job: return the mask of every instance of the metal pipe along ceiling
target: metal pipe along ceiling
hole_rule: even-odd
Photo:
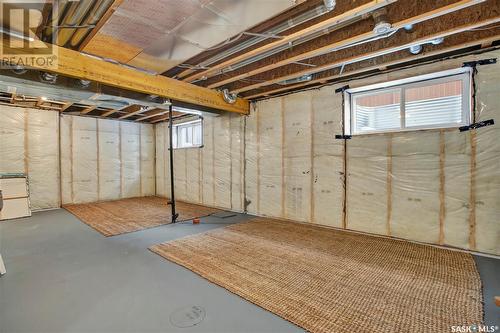
[[[44,32],[44,40],[49,40],[54,34],[58,34],[55,43],[60,46],[70,46],[75,48],[79,45],[105,14],[109,7],[113,4],[113,0],[83,0],[77,1],[62,0],[54,2],[54,16],[50,18],[48,26]]]
[[[278,35],[283,32],[327,13],[334,8],[329,9],[322,5],[318,5],[318,6],[290,19],[280,23],[274,27],[261,33],[257,36],[240,43],[223,52],[219,53],[208,59],[198,64],[196,67],[203,68],[211,65],[217,62],[233,55],[243,50],[251,47],[269,38],[269,36]],[[180,79],[185,77],[192,73],[193,69],[189,69],[177,75]]]
[[[81,23],[81,25],[96,25],[103,16],[107,10],[113,2],[113,0],[98,0],[91,10],[87,16]],[[77,47],[83,40],[88,34],[90,30],[86,28],[82,28],[77,30],[74,34],[71,39],[71,47]]]
[[[57,44],[61,46],[66,45],[74,33],[75,33],[76,29],[72,28],[65,28],[68,26],[75,26],[80,25],[90,8],[95,2],[91,0],[81,0],[77,2],[72,2],[63,17],[59,20],[59,24],[62,28],[58,28]]]

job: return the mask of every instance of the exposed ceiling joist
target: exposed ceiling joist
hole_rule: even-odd
[[[368,3],[352,9],[348,11],[298,31],[276,41],[265,45],[213,66],[209,69],[183,79],[187,82],[192,82],[203,77],[210,77],[216,75],[223,69],[240,62],[279,47],[293,42],[303,37],[307,36],[335,25],[338,25],[353,19],[367,14],[396,1],[397,0],[375,0]]]
[[[57,67],[49,67],[45,61],[42,65],[36,62],[30,64],[30,68],[51,72],[70,77],[93,81],[112,86],[139,92],[163,97],[178,101],[218,110],[245,114],[249,113],[249,102],[239,98],[232,104],[225,102],[222,93],[159,75],[153,75],[115,64],[71,50],[53,45],[48,45],[54,49],[57,55]],[[10,54],[6,55],[11,63],[16,64],[22,62],[24,49],[19,48],[18,54]],[[8,42],[2,37],[2,44],[4,45]]]
[[[246,86],[232,91],[235,93],[241,93],[247,91],[253,90],[266,85],[269,85],[305,75],[312,74],[349,64],[355,63],[385,55],[409,48],[414,45],[422,45],[438,38],[445,37],[479,28],[500,22],[500,16],[495,18],[482,21],[472,24],[465,25],[451,29],[428,36],[420,38],[409,43],[383,49],[373,52],[339,60],[332,63],[284,76],[280,77],[261,83]]]
[[[101,113],[101,117],[108,117],[113,114],[119,111],[115,109],[110,109],[112,110],[107,111],[102,114]]]
[[[262,73],[267,72],[280,67],[292,64],[298,61],[302,61],[323,54],[333,52],[336,50],[348,48],[356,46],[358,43],[369,40],[377,36],[374,31],[369,31],[359,35],[344,39],[334,43],[317,48],[314,48],[308,51],[283,60],[274,62],[266,66],[262,66],[241,74],[232,76],[227,79],[210,84],[207,88],[215,88]],[[462,0],[455,3],[435,9],[431,11],[400,21],[392,25],[394,30],[399,30],[406,26],[419,23],[461,10],[466,8],[487,1],[485,0]],[[270,84],[266,81],[260,86]],[[241,90],[235,90],[232,92],[238,92]],[[284,80],[280,78],[277,82]],[[293,77],[299,77],[299,74]],[[251,86],[257,86],[257,84]]]
[[[150,123],[155,123],[163,121],[169,120],[169,116],[162,116],[164,117],[159,117],[150,121]]]
[[[142,121],[158,116],[163,115],[169,112],[168,110],[156,109],[158,110],[155,110],[148,115],[145,115],[136,119],[136,121]]]
[[[97,109],[98,106],[96,105],[91,105],[93,106],[89,106],[82,110],[80,113],[82,115],[88,114],[96,109]]]
[[[143,107],[138,105],[129,112],[117,118],[120,119],[126,119],[131,117],[137,115],[141,114],[147,111],[151,111],[152,109],[147,108],[143,108]]]
[[[68,102],[64,103],[61,107],[60,112],[63,112],[73,105],[73,102]]]
[[[265,91],[246,96],[244,98],[251,100],[265,97],[277,94],[309,87],[310,86],[321,84],[325,84],[331,81],[362,74],[364,73],[368,73],[375,70],[384,70],[390,67],[418,60],[423,60],[437,56],[447,54],[458,50],[465,49],[479,45],[487,44],[491,44],[492,42],[500,39],[500,35],[497,36],[476,40],[469,42],[460,44],[455,46],[449,47],[434,51],[406,57],[396,60],[362,68],[357,70],[346,71],[340,74],[323,77],[306,82],[275,89]]]
[[[107,10],[96,25],[85,38],[79,46],[78,49],[80,51],[84,49],[85,47],[95,35],[109,19],[113,14],[118,7],[122,4],[124,0],[115,0],[112,4]]]

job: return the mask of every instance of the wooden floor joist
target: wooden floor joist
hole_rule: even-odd
[[[95,110],[96,108],[97,110],[97,105],[91,105],[93,106],[89,106],[81,111],[80,114],[84,115],[89,113]]]
[[[159,96],[182,102],[219,110],[244,114],[249,114],[249,102],[239,98],[232,104],[226,102],[221,92],[198,86],[163,76],[150,74],[89,56],[79,52],[54,45],[46,44],[53,49],[57,57],[57,66],[48,66],[46,62],[41,63],[31,62],[29,68],[50,72],[70,77],[92,81],[111,86],[147,94]],[[7,58],[11,64],[24,63],[26,50],[22,48],[16,49],[11,49],[11,53],[5,54],[1,51],[2,58]],[[6,46],[8,41],[2,36],[2,46]],[[37,55],[34,50],[29,56]]]
[[[422,45],[438,38],[442,38],[479,28],[500,22],[500,16],[494,18],[485,20],[478,22],[461,26],[420,38],[408,43],[386,48],[369,53],[338,60],[324,65],[306,69],[302,71],[279,77],[274,78],[266,81],[257,83],[239,88],[232,91],[234,93],[240,93],[287,80],[324,71],[345,65],[367,60],[409,48],[415,45]]]
[[[374,31],[369,31],[364,33],[341,40],[332,44],[314,48],[306,52],[278,61],[272,63],[268,65],[259,67],[239,75],[233,75],[226,79],[208,85],[209,88],[214,88],[222,86],[232,82],[251,77],[258,74],[270,71],[274,69],[318,56],[327,53],[333,52],[336,50],[355,46],[359,43],[378,36]],[[398,22],[393,24],[392,28],[396,30],[412,24],[416,24],[458,11],[463,9],[487,1],[485,0],[463,0],[452,4],[445,6],[436,9]],[[233,92],[248,91],[247,87],[235,90]],[[287,79],[280,76],[279,80],[275,78],[274,82],[279,82]],[[264,85],[270,84],[267,80],[259,84]],[[298,74],[292,77],[298,77],[305,74]],[[311,72],[317,72],[321,70],[311,70]]]
[[[153,109],[147,108],[137,105],[135,109],[131,109],[130,112],[127,113],[117,118],[120,119],[126,119],[132,117],[132,116],[141,114],[145,112],[153,110],[154,108]]]
[[[300,30],[276,41],[262,46],[240,55],[229,59],[219,64],[213,66],[209,69],[188,77],[184,80],[187,82],[192,82],[201,77],[210,77],[215,75],[223,69],[255,56],[279,47],[293,42],[301,38],[326,29],[332,26],[338,25],[353,19],[353,18],[360,17],[396,1],[394,0],[374,0],[336,16]]]
[[[136,121],[141,121],[158,116],[163,115],[169,112],[167,111],[169,110],[160,109],[154,110],[151,114],[142,116],[142,117],[136,119]]]
[[[384,70],[388,67],[394,66],[406,63],[411,61],[422,60],[444,54],[480,45],[486,42],[492,42],[500,39],[500,35],[496,35],[496,36],[472,41],[430,52],[423,53],[406,57],[385,63],[372,66],[365,67],[358,70],[349,71],[345,71],[340,74],[323,77],[309,81],[293,85],[285,86],[281,88],[273,89],[263,92],[257,92],[243,97],[249,100],[281,93],[306,87],[319,84],[324,84],[330,81],[364,73],[370,72],[374,70]]]

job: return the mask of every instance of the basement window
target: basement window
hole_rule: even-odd
[[[174,149],[187,148],[197,148],[202,147],[203,143],[203,118],[176,124],[173,125],[173,145]]]
[[[423,129],[450,128],[469,125],[471,121],[471,72],[469,68],[461,68],[454,70],[441,72],[347,90],[345,92],[345,135],[352,135],[419,130]]]

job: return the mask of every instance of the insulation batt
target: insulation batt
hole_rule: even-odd
[[[207,117],[205,121],[204,146],[198,153],[177,151],[176,168],[180,183],[187,188],[178,190],[184,200],[234,210],[246,210],[251,214],[312,223],[422,242],[449,246],[500,255],[500,130],[497,125],[462,133],[455,129],[432,130],[356,136],[347,141],[334,139],[335,134],[342,134],[342,96],[334,92],[338,85],[272,98],[255,103],[249,116],[243,117],[238,125],[233,116]],[[500,64],[478,67],[476,120],[500,119],[500,101],[498,97],[500,70]],[[487,53],[444,61],[348,82],[352,88],[461,67],[463,62],[500,56],[500,50]],[[157,135],[166,136],[167,128],[161,124],[156,126]],[[157,160],[164,152],[164,148],[157,146]],[[200,188],[201,196],[197,196],[188,190]],[[164,179],[159,178],[158,187],[164,186]]]
[[[59,192],[59,161],[58,138],[58,112],[51,112],[34,109],[5,106],[1,105],[0,110],[0,173],[28,173],[30,188],[32,210],[48,209],[58,207],[60,203]]]
[[[151,195],[155,195],[155,168],[154,153],[155,149],[154,130],[153,125],[121,121],[62,115],[61,120],[61,175],[63,204],[93,202]]]

